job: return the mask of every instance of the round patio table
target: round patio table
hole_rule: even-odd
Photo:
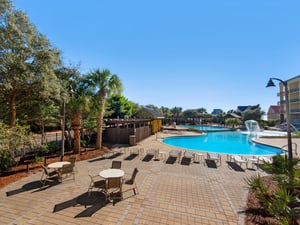
[[[100,176],[104,178],[112,178],[123,177],[124,175],[124,171],[120,169],[107,169],[102,171],[99,173],[99,177]]]
[[[48,168],[53,169],[58,169],[63,167],[63,165],[66,165],[71,163],[67,161],[60,161],[62,162],[58,162],[50,163],[48,166]]]

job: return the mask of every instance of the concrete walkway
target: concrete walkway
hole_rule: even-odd
[[[209,166],[203,161],[186,165],[179,163],[169,164],[162,158],[158,161],[152,160],[144,162],[142,156],[129,160],[125,160],[129,153],[118,156],[113,159],[98,158],[84,161],[76,162],[77,171],[76,180],[66,180],[61,184],[41,186],[39,181],[42,173],[33,174],[0,190],[0,224],[34,224],[38,225],[71,224],[152,224],[176,224],[231,225],[244,224],[244,212],[248,191],[245,187],[244,179],[261,172],[257,170],[236,167],[232,169],[226,161],[226,155],[222,155],[222,165],[218,167]],[[122,160],[122,168],[125,172],[126,176],[130,176],[136,166],[139,170],[136,180],[139,192],[137,196],[131,191],[124,192],[124,200],[115,204],[104,204],[104,196],[98,192],[92,192],[91,196],[86,195],[90,180],[88,174],[97,175],[101,170],[111,167],[111,160]],[[146,150],[150,148],[157,148],[167,154],[170,150],[175,148],[162,144],[159,139],[164,135],[171,134],[160,134],[156,136],[151,136],[134,147]],[[284,145],[285,140],[281,138],[281,146]]]

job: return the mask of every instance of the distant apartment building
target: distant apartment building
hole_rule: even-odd
[[[267,115],[267,120],[270,121],[279,121],[281,120],[280,115],[280,106],[278,105],[271,105],[268,110]]]
[[[300,75],[298,75],[286,81],[287,83],[288,90],[289,94],[289,111],[291,122],[294,126],[299,127],[300,127]],[[280,82],[280,89],[278,94],[277,95],[279,96],[280,100],[278,104],[280,108],[280,121],[285,123],[286,119],[286,110],[285,93],[285,89],[284,85]]]

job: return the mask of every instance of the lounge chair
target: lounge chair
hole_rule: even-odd
[[[232,157],[233,161],[241,166],[243,164],[247,165],[246,166],[247,169],[248,167],[248,161],[244,159],[240,156],[239,155],[235,155],[233,156]]]
[[[108,150],[107,154],[106,152],[105,155],[102,157],[109,159],[114,158],[122,154],[125,154],[126,150],[124,147],[115,147],[113,148]]]
[[[272,158],[271,158],[264,156],[259,156],[257,157],[258,159],[258,163],[262,162],[263,163],[272,163]]]
[[[216,153],[207,153],[207,160],[213,161],[217,164],[218,162],[221,167],[221,158],[220,154]]]
[[[177,150],[171,150],[169,153],[169,157],[176,158],[176,162],[177,160],[179,164],[181,157],[181,153],[182,155],[181,151]]]
[[[254,157],[248,157],[247,159],[248,163],[251,162],[252,170],[253,168],[253,166],[256,165],[257,169],[259,168],[258,163],[259,165],[259,161],[258,157],[252,156]]]
[[[154,160],[157,160],[158,158],[159,150],[157,149],[148,149],[144,158],[144,160],[147,156],[153,158],[154,156]]]
[[[142,148],[128,148],[126,151],[127,154],[125,154],[124,159],[134,159],[136,157],[142,158],[141,157],[144,153],[144,149]]]
[[[195,157],[195,153],[194,153],[190,151],[186,151],[183,153],[183,157],[181,159],[181,164],[188,165],[192,162],[194,161]]]
[[[139,156],[143,155],[144,153],[144,149],[142,148],[131,148],[130,150],[130,154],[135,154]]]
[[[196,154],[190,151],[185,151],[183,155],[186,159],[187,158],[194,159],[195,155]]]

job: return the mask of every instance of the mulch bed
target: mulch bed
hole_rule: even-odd
[[[254,193],[250,191],[249,192],[247,200],[247,205],[245,221],[245,225],[268,225],[270,224],[275,225],[279,225],[280,223],[274,218],[269,216],[266,211],[262,206],[257,198],[256,199],[255,193]],[[269,191],[273,192],[277,189],[277,185],[272,180],[272,176],[270,175],[271,176],[266,176],[261,179],[263,179],[263,183],[267,186]]]

